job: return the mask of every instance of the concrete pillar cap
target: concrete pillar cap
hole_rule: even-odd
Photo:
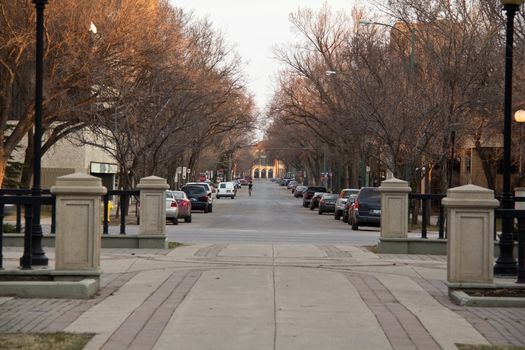
[[[107,189],[102,186],[102,182],[100,178],[83,173],[74,173],[68,175],[62,176],[57,178],[56,185],[51,187],[50,192],[54,194],[85,194],[102,195],[107,193]]]
[[[408,186],[408,182],[400,179],[394,178],[392,178],[381,182],[381,186],[377,189],[381,192],[411,192],[411,188]]]
[[[499,206],[499,201],[495,199],[493,190],[488,189],[475,185],[469,184],[447,190],[447,197],[442,200],[442,204],[445,206],[454,206],[467,207],[465,206],[488,208],[495,208]]]
[[[167,184],[167,180],[163,178],[155,176],[151,176],[147,177],[141,178],[139,183],[137,186],[138,189],[162,189],[166,190],[169,189],[169,185]]]

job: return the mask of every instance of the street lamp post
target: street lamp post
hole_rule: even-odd
[[[41,196],[42,192],[41,183],[41,162],[42,130],[42,110],[43,90],[44,68],[44,10],[49,0],[33,0],[36,10],[36,54],[35,58],[36,62],[35,85],[35,105],[34,128],[34,143],[33,163],[34,167],[33,174],[33,185],[31,192],[33,196]],[[43,234],[40,219],[40,205],[36,204],[33,207],[32,244],[31,259],[32,265],[39,266],[48,266],[48,259],[42,248],[42,240]]]
[[[512,98],[512,86],[513,52],[514,20],[517,11],[524,0],[500,0],[507,15],[506,28],[505,76],[504,93],[504,132],[503,136],[504,140],[503,169],[503,189],[501,199],[501,207],[504,209],[513,209],[513,198],[510,187],[511,155],[511,120]],[[516,261],[514,257],[514,242],[512,233],[513,221],[510,217],[509,219],[502,219],[502,232],[500,236],[499,244],[500,254],[494,267],[494,273],[498,275],[515,275],[517,271]]]

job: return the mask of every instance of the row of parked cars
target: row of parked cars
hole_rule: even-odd
[[[329,213],[333,213],[335,220],[341,220],[351,225],[353,230],[358,230],[360,226],[380,226],[381,210],[381,196],[377,187],[364,187],[360,189],[343,189],[339,194],[329,193],[325,187],[319,186],[304,186],[299,184],[292,179],[285,184],[296,198],[302,198],[302,203],[303,207],[313,210],[317,209],[319,214]]]
[[[184,222],[191,223],[192,219],[192,210],[201,210],[205,213],[211,213],[213,210],[213,193],[217,199],[224,198],[229,198],[234,199],[237,193],[237,189],[241,187],[241,181],[233,181],[231,182],[221,182],[215,187],[211,182],[189,182],[184,185],[180,191],[166,190],[166,219],[176,225],[179,219],[184,219]]]

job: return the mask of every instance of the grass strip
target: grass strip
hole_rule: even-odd
[[[93,336],[93,334],[81,333],[67,333],[63,332],[49,333],[29,333],[18,332],[14,333],[0,333],[0,350],[82,350],[84,347]]]

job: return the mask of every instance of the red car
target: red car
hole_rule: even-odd
[[[189,223],[192,221],[191,214],[191,202],[188,198],[185,192],[181,191],[172,191],[172,192],[177,203],[178,209],[178,218],[184,218],[185,222]]]

